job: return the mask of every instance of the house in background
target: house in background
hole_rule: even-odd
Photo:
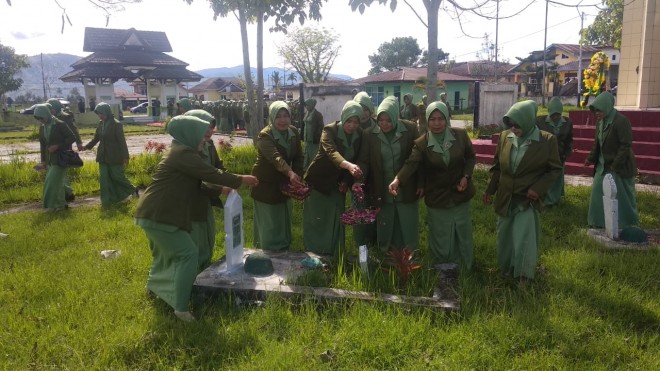
[[[200,100],[210,101],[229,100],[234,100],[234,101],[247,99],[245,89],[242,88],[242,83],[239,78],[229,77],[218,77],[207,79],[191,88],[188,91]]]
[[[358,83],[364,87],[364,91],[370,95],[375,105],[379,105],[386,96],[396,96],[402,103],[402,97],[406,94],[412,94],[414,103],[420,102],[425,92],[427,68],[401,67],[393,71],[388,71],[353,80],[352,82]],[[438,95],[442,92],[447,92],[448,102],[454,110],[466,109],[473,106],[474,88],[474,82],[480,79],[471,78],[438,71],[437,75],[438,85]]]
[[[474,78],[476,80],[491,82],[513,82],[514,74],[507,71],[514,67],[514,65],[504,62],[498,62],[486,60],[481,60],[479,61],[458,62],[452,61],[446,64],[441,64],[438,66],[438,70],[450,74]]]

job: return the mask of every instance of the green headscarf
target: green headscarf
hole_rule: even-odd
[[[589,108],[592,112],[596,110],[602,111],[605,115],[602,124],[598,128],[600,135],[612,123],[617,111],[614,107],[615,101],[615,97],[609,92],[604,92],[599,94],[589,106]]]
[[[184,99],[180,99],[177,103],[177,106],[182,108],[184,113],[192,109],[193,109],[192,102],[187,98],[182,98]]]
[[[167,133],[171,135],[176,142],[197,150],[198,145],[202,140],[209,127],[208,122],[193,116],[186,116],[180,115],[172,118],[167,126]]]
[[[386,113],[389,117],[392,123],[394,132],[398,128],[399,120],[399,112],[397,99],[393,96],[387,96],[381,103],[378,108],[376,114],[376,118],[382,113]]]
[[[59,100],[60,99],[53,98],[49,98],[46,103],[50,104],[51,108],[55,110],[57,115],[58,114],[61,113],[63,107],[62,106]]]
[[[450,130],[446,130],[451,126],[447,105],[440,101],[436,101],[429,104],[426,110],[426,119],[428,124],[431,115],[435,110],[439,111],[444,115],[446,122],[445,130],[441,133],[436,134],[429,131],[429,137],[428,146],[433,147],[432,150],[437,153],[441,153],[445,164],[449,163],[450,154],[448,150],[452,147],[452,143],[455,139]]]
[[[373,102],[371,98],[366,92],[362,91],[358,93],[357,93],[353,99],[356,102],[369,109],[370,113],[373,115],[375,111],[375,108]]]
[[[338,131],[338,138],[342,141],[343,145],[347,148],[347,152],[345,154],[345,158],[352,158],[354,154],[352,146],[353,142],[359,137],[353,133],[349,135],[344,131],[343,126],[350,118],[355,117],[359,120],[363,112],[362,107],[360,104],[353,100],[351,100],[346,102],[342,109],[341,116],[341,121],[340,128]]]
[[[556,113],[561,114],[563,113],[563,105],[559,97],[552,97],[548,104],[548,116],[549,116]]]
[[[108,120],[109,119],[114,117],[114,115],[111,108],[109,104],[104,102],[101,102],[96,105],[94,112],[98,114],[105,114]]]
[[[274,125],[276,117],[280,110],[284,109],[291,115],[290,109],[287,103],[283,101],[276,101],[272,102],[269,108],[269,124],[272,130],[273,136],[276,142],[286,149],[287,153],[290,153],[290,146],[289,139],[293,134],[290,128],[282,132],[279,131]]]
[[[510,121],[514,121],[522,130],[521,138],[527,137],[533,130],[536,127],[535,122],[538,107],[536,102],[532,100],[526,100],[513,104],[511,107],[503,118],[503,122],[507,125],[510,125]]]
[[[304,101],[305,106],[309,111],[313,111],[314,110],[317,103],[317,101],[316,100],[312,98],[308,98],[308,99]]]
[[[35,107],[33,115],[35,118],[39,118],[49,120],[49,122],[52,117],[52,115],[50,110],[50,106],[46,104],[39,104]]]
[[[187,111],[181,116],[192,116],[200,119],[210,124],[214,121],[215,121],[215,117],[211,114],[205,110],[201,109],[194,109]]]

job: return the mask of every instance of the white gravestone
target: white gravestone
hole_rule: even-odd
[[[614,240],[618,239],[619,235],[618,222],[618,211],[617,188],[612,174],[608,174],[604,177],[603,186],[603,199],[604,213],[606,236]]]
[[[229,195],[224,205],[225,251],[226,249],[226,257],[227,271],[231,271],[235,269],[243,266],[244,243],[243,232],[243,211],[242,200],[237,191],[233,190]]]
[[[362,245],[360,246],[359,247],[359,262],[361,269],[365,275],[368,275],[368,252],[367,247],[366,245]]]

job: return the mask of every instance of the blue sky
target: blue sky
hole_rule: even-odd
[[[207,0],[196,0],[189,6],[182,0],[145,0],[140,4],[127,4],[124,11],[112,14],[108,27],[121,29],[133,27],[140,30],[165,31],[175,52],[171,55],[189,63],[191,70],[218,67],[230,67],[242,64],[242,52],[238,22],[232,16],[214,21]],[[85,27],[105,27],[105,15],[84,0],[59,0],[74,26],[66,25],[64,33],[60,34],[62,10],[54,0],[13,0],[11,8],[5,1],[0,1],[0,43],[15,48],[17,53],[32,55],[40,53],[65,53],[83,56],[82,46]],[[375,53],[380,44],[390,41],[395,37],[411,36],[416,38],[422,48],[427,49],[427,31],[403,1],[399,1],[398,9],[393,13],[386,7],[375,3],[362,14],[351,12],[347,0],[330,0],[322,9],[323,19],[320,23],[310,22],[305,24],[332,28],[340,37],[341,53],[335,62],[332,72],[357,77],[365,76],[370,67],[368,55]],[[515,57],[526,57],[530,51],[543,49],[545,0],[500,0],[500,16],[504,17],[522,11],[519,15],[499,21],[500,60],[517,61]],[[462,15],[461,24],[441,9],[438,46],[458,61],[475,60],[486,32],[495,42],[495,21],[483,19],[473,15]],[[554,43],[577,43],[580,21],[577,8],[550,4],[548,12],[548,32],[547,45]],[[278,33],[265,33],[264,66],[283,67],[283,61],[277,54],[276,46],[286,38]],[[251,46],[251,64],[256,67],[255,30],[252,26],[249,30]],[[586,14],[584,26],[591,24],[597,12],[596,7],[581,8]],[[420,0],[408,0],[411,4],[420,6],[419,14],[426,15]],[[583,0],[583,4],[600,4],[600,0]],[[563,0],[565,4],[578,4],[576,0]],[[466,4],[472,1],[457,0]],[[490,14],[495,15],[491,4]]]

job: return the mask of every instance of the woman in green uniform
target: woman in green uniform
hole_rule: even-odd
[[[617,188],[618,212],[618,224],[620,229],[630,226],[639,226],[639,220],[636,201],[635,184],[635,177],[637,173],[637,168],[632,146],[632,128],[629,120],[614,108],[615,98],[611,93],[605,92],[598,95],[588,107],[595,114],[598,124],[594,146],[585,161],[585,165],[595,165],[591,196],[588,213],[588,224],[593,227],[604,228],[605,224],[603,202],[603,181],[606,174],[611,173],[613,177]]]
[[[413,104],[412,99],[412,94],[405,94],[403,97],[404,104],[401,108],[400,118],[412,121],[417,122],[419,112],[418,114],[417,106]]]
[[[153,176],[153,181],[139,201],[136,212],[136,222],[144,231],[148,239],[153,259],[146,288],[168,303],[174,310],[175,315],[185,321],[195,320],[188,308],[193,284],[198,271],[198,248],[191,235],[193,209],[191,205],[199,194],[200,181],[237,188],[242,184],[252,186],[259,182],[252,176],[242,176],[226,173],[216,168],[200,155],[212,131],[208,123],[195,117],[177,116],[169,122],[167,130],[173,139],[170,151],[161,160]]]
[[[192,102],[187,98],[182,98],[176,103],[177,109],[176,115],[180,115],[194,108],[193,107]]]
[[[51,98],[46,101],[50,106],[52,115],[66,124],[69,129],[74,135],[78,151],[83,151],[82,141],[77,127],[75,124],[74,116],[70,113],[64,112],[60,100],[55,98]],[[70,202],[75,200],[75,195],[70,185],[70,180],[65,171],[65,201]],[[71,150],[73,146],[69,146],[65,149]]]
[[[344,105],[341,115],[341,120],[325,126],[321,138],[321,145],[315,158],[305,174],[305,180],[312,188],[311,195],[305,200],[303,214],[303,241],[305,250],[321,254],[337,254],[338,246],[344,244],[344,238],[343,227],[340,222],[340,215],[344,212],[345,198],[345,193],[353,183],[353,178],[361,178],[362,173],[359,167],[354,163],[360,150],[361,134],[359,127],[360,118],[362,114],[362,107],[357,103],[351,100]]]
[[[565,163],[568,156],[572,153],[573,139],[573,126],[571,120],[567,117],[562,116],[563,106],[559,97],[553,97],[548,104],[548,116],[537,116],[536,125],[542,130],[550,133],[556,136],[558,144],[559,155],[562,166],[562,173],[549,190],[544,199],[544,206],[550,206],[557,205],[564,194],[564,179]]]
[[[303,157],[299,131],[291,123],[290,109],[286,102],[276,101],[270,104],[269,117],[269,125],[262,129],[258,136],[256,144],[257,150],[257,158],[251,173],[259,179],[259,185],[251,189],[251,196],[254,201],[254,246],[266,250],[287,250],[291,243],[291,227],[292,203],[288,196],[284,195],[281,190],[281,186],[289,182],[298,186],[304,185],[301,178],[303,163]]]
[[[556,136],[540,130],[535,125],[537,105],[534,101],[527,100],[514,104],[503,118],[503,122],[510,129],[502,131],[491,170],[491,178],[483,197],[483,202],[488,205],[494,199],[495,212],[498,216],[497,229],[497,250],[498,264],[503,274],[511,274],[522,281],[534,278],[538,256],[538,248],[541,232],[539,214],[543,207],[542,201],[549,188],[561,174],[561,164],[558,153]]]
[[[212,208],[212,200],[221,205],[219,197],[223,191],[223,187],[216,185],[202,182],[198,193],[191,203],[191,214],[192,226],[191,237],[198,247],[199,252],[198,259],[199,272],[203,270],[210,265],[215,245],[216,233],[216,228],[214,212]],[[226,171],[219,157],[215,146],[210,135],[203,145],[199,154],[207,162],[215,168],[221,170]],[[208,123],[213,133],[216,127],[216,120],[211,114],[204,110],[200,109],[194,109],[186,112],[183,116],[192,116],[200,119]]]
[[[122,124],[115,119],[110,106],[106,103],[102,102],[96,105],[94,112],[99,116],[100,120],[93,139],[83,147],[89,151],[99,142],[99,146],[96,156],[96,160],[99,164],[100,178],[99,176],[101,205],[106,207],[124,200],[131,195],[137,196],[137,189],[130,183],[125,174],[125,168],[128,164],[129,160],[129,154],[123,130]]]
[[[424,181],[423,185],[425,201],[427,207],[428,245],[431,255],[436,263],[456,263],[471,269],[474,259],[470,200],[476,192],[471,180],[476,161],[476,156],[470,139],[465,129],[451,127],[446,105],[440,101],[429,104],[425,113],[425,120],[428,124],[428,131],[415,140],[415,145],[410,156],[389,186],[390,194],[397,196],[400,185],[409,181],[416,171],[420,171]]]
[[[419,218],[418,199],[423,195],[423,190],[418,187],[418,174],[414,175],[411,180],[402,185],[399,193],[395,197],[388,192],[388,187],[411,153],[414,145],[414,141],[419,136],[416,123],[398,119],[398,104],[395,97],[391,96],[384,99],[377,111],[377,127],[369,131],[363,133],[363,147],[360,152],[357,164],[363,171],[373,204],[381,209],[376,219],[377,239],[377,245],[382,251],[386,251],[393,247],[398,248],[408,247],[414,249],[418,247],[419,233]],[[352,188],[362,187],[361,183],[355,182]]]
[[[317,101],[311,98],[306,100],[305,101],[305,105],[306,113],[304,119],[304,156],[303,169],[306,170],[314,159],[318,151],[322,131],[324,126],[323,117],[321,113],[315,109]]]
[[[58,166],[58,160],[57,151],[69,148],[75,140],[74,135],[65,123],[53,117],[48,104],[40,104],[35,107],[33,115],[35,119],[41,123],[39,131],[41,162],[41,166],[46,169],[46,174],[43,192],[43,207],[49,211],[55,211],[65,209],[67,205],[65,198],[65,186],[66,168]]]

